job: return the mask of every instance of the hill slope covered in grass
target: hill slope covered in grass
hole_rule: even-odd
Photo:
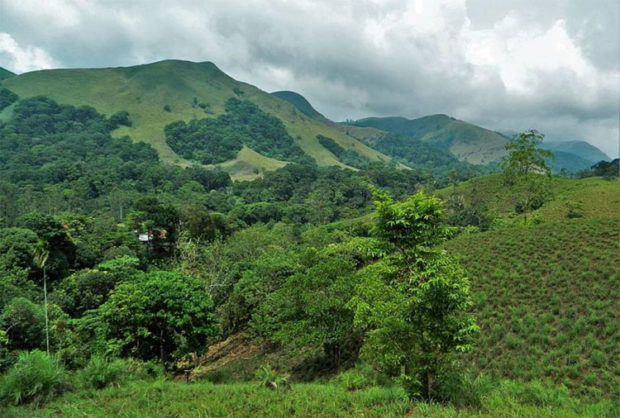
[[[370,127],[385,131],[407,136],[432,144],[439,148],[449,152],[460,160],[475,164],[486,164],[498,161],[505,155],[504,143],[507,139],[496,132],[441,114],[428,116],[412,120],[401,117],[377,117],[367,118],[352,122],[351,125],[361,127]]]
[[[313,118],[324,118],[324,116],[320,113],[309,103],[305,97],[298,93],[290,91],[279,91],[275,92],[272,92],[271,95],[277,97],[290,103],[307,116]]]
[[[580,396],[618,396],[617,383],[619,371],[615,361],[618,357],[618,316],[619,308],[618,281],[620,277],[620,182],[592,178],[579,180],[554,178],[550,187],[553,199],[534,212],[529,223],[524,224],[521,216],[516,216],[510,190],[504,187],[501,174],[477,178],[437,192],[445,198],[451,194],[463,196],[465,201],[480,200],[504,220],[487,232],[463,233],[447,243],[444,248],[459,257],[469,274],[475,303],[476,318],[482,330],[474,354],[469,357],[477,369],[488,374],[521,380],[548,379],[566,386]],[[581,216],[569,220],[568,202],[576,202]]]
[[[388,161],[389,158],[361,143],[356,139],[342,131],[339,126],[326,120],[319,120],[306,116],[289,103],[248,84],[239,82],[228,76],[210,62],[196,63],[184,61],[169,60],[155,63],[130,67],[95,69],[65,69],[37,71],[23,74],[4,80],[2,86],[14,92],[22,99],[43,94],[62,104],[93,106],[100,112],[108,116],[123,110],[128,112],[132,125],[118,128],[112,133],[117,137],[128,135],[135,141],[143,141],[153,146],[164,161],[186,165],[191,163],[181,158],[165,143],[164,127],[175,121],[215,117],[224,113],[227,100],[231,98],[251,101],[263,111],[277,117],[283,122],[286,129],[306,154],[313,158],[319,165],[345,166],[317,141],[317,134],[332,138],[342,147],[353,150],[371,161]],[[262,159],[245,159],[247,153],[239,153],[236,160],[224,166],[234,175],[249,176],[256,170],[271,169],[274,164],[264,164]],[[240,167],[245,168],[240,172],[233,171]],[[2,113],[10,113],[11,106]]]

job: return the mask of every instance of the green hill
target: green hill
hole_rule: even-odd
[[[523,380],[548,379],[564,384],[575,393],[585,396],[616,393],[617,371],[613,365],[618,355],[618,287],[620,256],[618,237],[620,226],[620,182],[592,178],[579,180],[555,178],[551,186],[554,199],[535,212],[535,222],[524,225],[520,218],[512,221],[514,207],[509,190],[504,189],[501,174],[477,178],[437,193],[445,197],[452,193],[464,196],[466,201],[480,199],[505,220],[487,232],[462,234],[445,244],[448,251],[458,256],[469,274],[475,302],[476,315],[482,330],[475,352],[469,359],[480,370],[488,374]],[[579,202],[582,207],[582,218],[568,219],[567,201]]]
[[[318,142],[317,135],[329,137],[346,149],[351,149],[371,161],[388,160],[389,158],[361,143],[356,139],[342,131],[336,123],[307,117],[292,105],[253,86],[232,79],[210,62],[196,63],[184,61],[169,60],[155,63],[130,67],[95,69],[65,69],[37,71],[23,74],[4,80],[2,86],[14,92],[22,99],[39,95],[45,95],[60,103],[93,106],[103,114],[110,115],[122,110],[128,111],[133,126],[120,128],[113,132],[116,137],[128,135],[135,141],[142,141],[152,145],[164,161],[186,165],[191,164],[172,151],[165,141],[164,126],[176,121],[215,117],[224,113],[226,101],[231,98],[247,99],[258,105],[261,110],[277,117],[283,122],[286,129],[306,154],[315,159],[318,165],[329,165],[344,166],[335,156]],[[245,151],[239,153],[236,159],[222,165],[236,177],[251,177],[261,170],[269,170],[281,164],[266,158],[259,158],[253,153]],[[11,112],[10,107],[0,114],[0,118]]]
[[[286,101],[290,103],[307,116],[313,118],[324,118],[324,116],[320,113],[308,102],[306,98],[299,94],[295,92],[289,91],[278,91],[276,92],[272,92],[271,95]]]
[[[448,151],[460,160],[475,164],[485,164],[497,161],[505,154],[504,146],[506,138],[496,132],[444,115],[433,115],[411,120],[401,117],[367,118],[352,122],[352,126],[365,127],[371,127],[385,131],[408,136],[421,141],[430,143],[439,148]]]
[[[551,151],[556,154],[556,160],[558,153],[566,153],[571,154],[580,158],[593,164],[603,160],[608,161],[610,160],[609,156],[595,146],[590,144],[585,141],[546,141],[541,144],[542,147]]]
[[[15,74],[1,67],[0,68],[0,81],[11,77],[15,76]]]
[[[559,150],[550,149],[553,153],[553,157],[546,162],[554,173],[558,173],[564,170],[569,173],[574,173],[589,168],[595,163],[591,161],[583,158],[578,155],[572,153]],[[549,149],[549,148],[543,145],[542,148]]]

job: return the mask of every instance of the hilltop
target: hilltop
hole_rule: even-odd
[[[126,67],[95,69],[62,69],[35,71],[4,79],[2,86],[14,92],[22,99],[40,95],[46,96],[60,103],[74,105],[88,105],[108,116],[120,111],[128,111],[132,126],[123,126],[112,132],[115,137],[129,136],[136,142],[146,142],[154,147],[163,161],[185,165],[192,164],[172,151],[165,141],[164,126],[176,121],[218,117],[224,113],[227,101],[232,98],[247,99],[255,104],[263,111],[280,119],[289,133],[305,153],[322,166],[345,166],[335,155],[320,144],[316,135],[328,137],[345,149],[351,150],[370,161],[389,161],[388,157],[370,148],[341,130],[338,125],[327,120],[308,117],[288,102],[271,95],[251,85],[234,80],[210,62],[197,63],[185,61],[169,60],[150,64]],[[223,168],[238,178],[254,177],[256,172],[272,169],[286,163],[258,155],[251,150],[243,149],[235,159],[223,164]],[[6,119],[12,110],[10,106],[0,114],[0,119]]]
[[[0,81],[11,77],[15,76],[15,74],[1,67],[0,68]]]
[[[305,97],[298,93],[290,91],[277,91],[270,94],[288,102],[294,106],[304,114],[311,118],[324,118],[324,116],[315,109]]]

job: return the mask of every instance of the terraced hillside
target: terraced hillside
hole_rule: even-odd
[[[604,395],[617,397],[619,371],[617,361],[620,351],[618,347],[620,254],[620,182],[595,179],[572,180],[555,178],[552,188],[555,198],[537,211],[536,222],[525,225],[519,219],[487,232],[463,234],[445,244],[448,251],[458,255],[469,274],[475,302],[475,311],[481,330],[476,350],[470,359],[476,368],[488,374],[523,380],[548,379],[564,384],[576,394],[595,398]],[[477,195],[506,219],[510,218],[511,206],[509,193],[501,188],[501,176],[487,176],[464,183],[454,189],[456,194],[463,194],[467,199]],[[582,217],[568,219],[567,200],[581,202]]]
[[[288,132],[298,143],[300,147],[320,165],[345,166],[335,156],[317,141],[317,134],[331,138],[345,149],[350,149],[372,161],[389,161],[387,157],[365,145],[346,133],[335,123],[306,116],[289,103],[248,84],[239,82],[228,76],[210,62],[196,63],[172,60],[131,67],[96,69],[67,69],[36,71],[5,79],[1,85],[15,92],[22,99],[39,95],[45,95],[60,103],[76,105],[90,105],[108,116],[122,110],[129,111],[132,127],[122,127],[113,132],[116,137],[128,135],[135,141],[143,141],[152,145],[164,161],[186,165],[190,164],[172,151],[165,141],[164,127],[175,121],[218,116],[223,113],[227,100],[233,97],[250,100],[262,110],[279,118],[284,124]],[[236,159],[222,166],[236,176],[251,176],[259,170],[269,170],[285,162],[274,162],[246,150],[239,153]],[[12,108],[7,108],[0,116],[0,120],[8,117]]]

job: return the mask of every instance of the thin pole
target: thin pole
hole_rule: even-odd
[[[45,319],[46,341],[46,347],[47,353],[49,356],[50,352],[49,337],[48,314],[47,298],[46,277],[46,268],[44,264],[43,269],[43,278],[44,284],[43,282],[44,294],[44,307]]]

